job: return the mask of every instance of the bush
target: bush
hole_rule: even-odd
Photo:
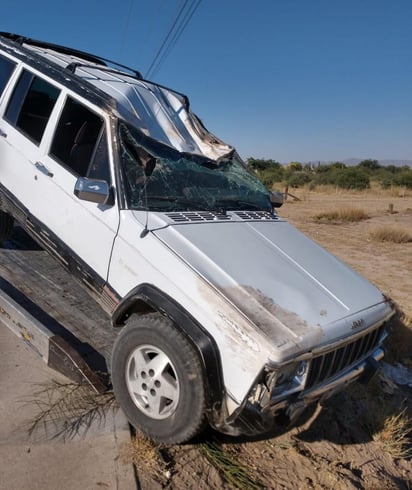
[[[412,189],[412,169],[408,171],[403,171],[400,173],[394,176],[393,182],[397,185],[399,186],[403,186],[409,189]]]
[[[284,171],[283,167],[274,167],[272,168],[268,168],[265,170],[260,172],[259,171],[257,175],[264,184],[266,187],[271,188],[274,183],[283,181],[284,175]]]
[[[359,190],[368,189],[370,186],[370,180],[368,175],[361,169],[352,167],[342,170],[336,172],[335,184],[339,187],[345,189],[354,189]]]
[[[287,182],[291,187],[296,188],[300,187],[309,182],[312,180],[310,175],[308,173],[304,172],[294,172],[288,177]]]

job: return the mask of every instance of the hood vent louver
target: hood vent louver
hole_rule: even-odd
[[[237,211],[233,213],[243,220],[277,220],[278,216],[267,211]]]
[[[266,211],[235,211],[226,213],[222,213],[210,211],[183,211],[179,212],[169,212],[164,214],[176,223],[201,222],[232,221],[237,221],[241,220],[246,221],[260,221],[277,220],[280,218],[276,215]]]
[[[231,220],[231,215],[216,212],[202,211],[187,211],[185,212],[170,212],[165,214],[174,221],[179,223],[188,222],[199,222],[222,221],[227,221]]]

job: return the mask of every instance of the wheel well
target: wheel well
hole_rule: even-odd
[[[134,314],[146,314],[158,311],[154,308],[147,302],[140,298],[136,298],[132,301],[127,303],[127,307],[114,319],[113,317],[113,326],[118,328],[124,326],[128,319]]]
[[[126,296],[113,313],[112,318],[113,325],[117,327],[123,326],[129,317],[134,314],[140,315],[157,312],[170,318],[178,329],[183,333],[195,348],[201,362],[206,382],[209,405],[215,411],[220,411],[224,393],[224,388],[219,349],[214,339],[206,329],[198,322],[178,303],[172,298],[151,284],[144,284],[137,287]]]

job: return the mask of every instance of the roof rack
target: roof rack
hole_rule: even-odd
[[[53,50],[57,52],[78,57],[81,58],[87,62],[91,62],[100,65],[99,69],[103,71],[112,72],[116,73],[116,70],[110,68],[109,63],[115,67],[122,68],[131,72],[129,76],[137,79],[143,82],[148,82],[158,87],[175,93],[183,98],[186,109],[189,109],[190,104],[187,95],[161,84],[145,79],[139,71],[109,59],[95,55],[79,50],[43,41],[37,40],[14,33],[2,32],[0,30],[0,37],[4,37],[13,41],[21,45],[25,43],[34,46],[46,48]],[[71,62],[64,68],[74,74],[78,67],[86,67],[91,66],[86,63],[76,62]]]
[[[61,53],[78,57],[90,62],[92,62],[104,66],[110,64],[116,67],[128,70],[138,79],[143,79],[142,75],[139,71],[109,59],[95,55],[79,50],[55,44],[33,39],[28,37],[22,36],[18,34],[5,32],[0,32],[0,36],[7,38],[20,44],[28,44],[39,47],[47,48]],[[80,63],[70,63],[67,67],[70,71],[74,72],[77,67],[82,66],[87,66]]]
[[[89,67],[90,68],[95,68],[91,65],[86,63],[72,62],[66,66],[66,70],[70,71],[71,73],[75,73],[76,69],[81,67],[85,68]],[[116,70],[107,66],[101,65],[103,66],[99,66],[99,70],[101,71],[115,73],[123,73],[118,70]],[[133,77],[139,80],[143,80],[142,74],[138,71],[127,67],[123,67],[126,68],[133,73]],[[122,67],[122,65],[117,64],[117,66]],[[130,76],[129,74],[126,75]]]

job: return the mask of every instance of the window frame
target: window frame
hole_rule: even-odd
[[[7,102],[3,117],[4,120],[25,137],[38,147],[40,147],[46,134],[49,123],[53,116],[53,112],[57,105],[62,92],[62,88],[55,84],[41,74],[39,74],[25,66],[23,66],[18,75]],[[46,84],[55,91],[56,95],[54,99],[50,98],[51,103],[50,108],[45,115],[37,113],[31,114],[35,117],[44,118],[45,120],[40,132],[38,139],[35,134],[29,132],[21,123],[20,119],[25,115],[23,109],[28,100],[29,95],[33,87],[37,81]],[[36,92],[33,89],[32,93]]]
[[[12,79],[18,65],[17,61],[14,60],[6,56],[2,53],[0,53],[0,74],[3,67],[4,66],[5,66],[8,62],[11,68],[11,72],[7,73],[6,74],[2,83],[1,75],[0,78],[0,101],[6,92],[9,84],[11,80]],[[3,61],[5,62],[5,65],[1,66]]]
[[[109,185],[112,185],[112,166],[110,154],[111,152],[111,146],[109,143],[109,126],[107,123],[107,117],[105,113],[88,104],[82,99],[68,91],[64,96],[55,121],[55,125],[51,133],[48,146],[46,152],[48,157],[61,167],[76,177],[88,177],[94,159],[98,150],[100,144],[104,140],[106,151],[106,161],[108,168],[108,174],[110,178]],[[84,173],[77,172],[75,168],[53,151],[53,146],[56,142],[56,138],[59,130],[61,130],[61,123],[64,122],[65,110],[70,102],[80,105],[83,111],[87,111],[97,118],[102,122],[96,137],[94,146],[89,158],[87,169]],[[74,146],[75,137],[70,139],[73,140],[69,146]],[[75,131],[76,134],[80,129],[81,125]]]

